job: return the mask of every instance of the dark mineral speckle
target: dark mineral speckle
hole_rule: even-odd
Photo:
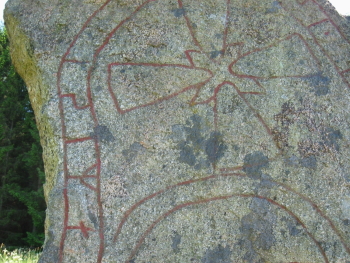
[[[302,158],[300,161],[300,165],[303,167],[311,169],[316,169],[317,167],[317,160],[315,156],[313,155],[311,156]]]
[[[198,115],[193,115],[186,121],[186,125],[172,125],[172,135],[170,136],[175,143],[177,143],[177,147],[180,151],[179,161],[194,167],[194,169],[198,170],[210,167],[210,164],[215,164],[224,154],[227,148],[227,147],[224,143],[221,133],[217,132],[213,132],[209,133],[208,129],[202,117]]]
[[[202,118],[198,115],[194,115],[190,117],[191,122],[189,121],[187,121],[187,125],[189,126],[185,126],[185,130],[187,135],[187,141],[191,141],[194,146],[199,147],[201,146],[204,140],[203,133],[206,130],[204,130]]]
[[[207,159],[201,158],[200,157],[197,161],[197,162],[194,167],[195,170],[199,170],[203,168],[207,168],[210,167],[210,163]]]
[[[295,236],[299,235],[302,231],[303,230],[299,229],[295,226],[294,226],[290,228],[289,231],[291,236]]]
[[[338,140],[343,138],[342,133],[341,134],[340,130],[335,130],[335,129],[331,127],[327,127],[322,133],[322,143],[323,143],[328,146],[333,148],[338,151],[339,149],[339,145],[337,141]]]
[[[282,10],[282,7],[280,3],[278,2],[280,1],[273,1],[270,8],[267,8],[266,11],[267,14],[272,13],[277,13],[281,8]]]
[[[232,252],[229,246],[223,247],[220,243],[217,248],[212,249],[208,249],[202,259],[202,263],[230,263],[232,262],[231,257]]]
[[[211,163],[215,163],[223,156],[225,151],[227,148],[223,141],[222,136],[221,134],[217,132],[212,132],[214,133],[211,133],[210,137],[206,142],[205,151],[207,155],[208,159]]]
[[[194,154],[193,150],[190,146],[186,145],[185,145],[181,148],[180,153],[180,157],[178,159],[179,161],[187,164],[191,166],[194,166],[196,162],[196,156]]]
[[[179,235],[176,231],[175,234],[172,238],[172,245],[171,245],[174,252],[177,253],[179,251],[179,247],[177,246],[181,243],[181,239],[182,237],[183,236]]]
[[[89,135],[93,138],[97,138],[97,139],[100,143],[101,141],[110,142],[115,141],[115,139],[111,132],[110,131],[107,126],[103,125],[99,125],[94,128],[94,132]]]
[[[275,244],[276,240],[273,229],[275,223],[277,219],[277,217],[270,203],[266,199],[257,197],[252,199],[250,206],[251,212],[243,217],[241,221],[241,225],[240,229],[242,236],[238,244],[245,252],[243,259],[249,262],[264,262],[260,255],[256,249],[268,250]]]
[[[303,228],[302,227],[297,221],[290,217],[282,217],[282,219],[281,220],[286,222],[287,228],[288,226],[289,234],[292,236],[296,236],[302,233],[303,232]]]
[[[253,179],[260,179],[262,174],[262,173],[261,169],[268,166],[269,162],[268,157],[267,157],[262,153],[258,151],[251,154],[249,154],[244,157],[244,161],[243,170],[247,175],[249,177]]]
[[[322,96],[328,94],[330,90],[329,87],[330,83],[330,79],[322,74],[320,71],[319,73],[312,75],[307,76],[302,78],[302,79],[307,81],[313,88],[313,92],[318,96]]]
[[[98,226],[98,222],[97,218],[95,214],[91,213],[91,211],[88,211],[88,216],[91,221],[94,225],[94,226],[97,230]]]
[[[223,54],[223,52],[221,51],[213,50],[215,51],[211,51],[210,54],[210,58],[213,59],[218,57],[218,56]]]
[[[268,196],[272,189],[276,186],[276,184],[269,175],[263,174],[262,174],[260,182],[256,187],[254,190],[255,194],[259,195],[260,196]],[[264,201],[266,201],[265,199]]]
[[[184,8],[180,8],[172,10],[173,14],[174,14],[174,16],[178,18],[184,15],[185,13],[185,12]]]
[[[172,132],[171,139],[175,142],[180,142],[186,140],[186,133],[185,129],[183,125],[173,125],[172,128]]]
[[[133,161],[138,154],[139,153],[144,151],[145,149],[140,143],[136,142],[135,142],[131,145],[130,145],[129,149],[126,149],[122,151],[122,153],[125,158],[128,162]]]
[[[258,198],[253,198],[250,207],[250,209],[254,212],[258,214],[264,214],[268,213],[270,208],[270,204],[267,200]]]
[[[286,159],[285,158],[285,163],[289,166],[295,166],[295,167],[299,165],[299,160],[297,156],[293,155],[292,156]]]

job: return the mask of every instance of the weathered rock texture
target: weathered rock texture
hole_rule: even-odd
[[[350,262],[350,95],[350,26],[347,20],[336,13],[329,3],[322,0],[106,0],[8,0],[5,13],[6,24],[11,42],[13,62],[27,84],[41,134],[47,177],[45,192],[48,204],[45,247],[40,262],[223,262]]]

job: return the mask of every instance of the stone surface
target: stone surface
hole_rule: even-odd
[[[202,262],[350,262],[350,148],[349,105],[350,71],[350,25],[347,19],[339,16],[328,2],[321,0],[200,0],[9,0],[6,6],[5,19],[11,43],[13,60],[18,71],[26,81],[40,130],[46,169],[45,195],[48,203],[45,247],[40,262]]]

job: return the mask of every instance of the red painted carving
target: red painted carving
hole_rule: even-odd
[[[235,71],[235,66],[249,56],[254,56],[285,41],[291,41],[296,38],[305,48],[314,62],[315,67],[319,69],[320,62],[313,51],[305,37],[299,33],[293,33],[262,48],[251,50],[245,53],[241,52],[245,42],[227,43],[231,0],[226,0],[226,15],[222,37],[222,46],[218,58],[212,58],[207,50],[205,50],[196,36],[191,19],[185,10],[183,16],[195,48],[184,52],[188,64],[133,63],[113,62],[106,66],[108,73],[108,88],[116,109],[121,114],[125,114],[136,109],[156,104],[162,101],[171,99],[188,90],[195,90],[195,96],[188,102],[189,107],[199,104],[206,104],[213,103],[214,125],[218,128],[217,96],[221,88],[225,85],[230,86],[239,96],[254,114],[267,134],[272,137],[271,129],[259,112],[247,99],[246,95],[265,96],[265,89],[261,83],[262,80],[277,78],[301,78],[306,76],[300,75],[274,76],[270,77],[239,73]],[[152,2],[158,0],[147,0],[140,5],[127,17],[114,27],[96,50],[89,62],[76,60],[68,58],[80,37],[94,18],[107,7],[111,0],[107,0],[104,4],[91,15],[74,38],[61,60],[57,74],[57,86],[62,130],[63,146],[63,154],[64,186],[62,191],[64,202],[64,219],[60,247],[59,263],[64,260],[64,254],[65,242],[68,231],[80,230],[85,238],[89,238],[89,231],[98,231],[100,240],[96,262],[102,262],[105,247],[104,240],[104,214],[101,199],[101,167],[100,146],[97,138],[89,137],[71,139],[67,133],[63,100],[69,98],[72,102],[75,110],[89,110],[96,128],[99,124],[92,96],[91,85],[91,78],[95,64],[100,54],[109,43],[111,39],[125,23],[133,19],[136,14]],[[153,68],[170,68],[188,70],[198,70],[206,73],[208,78],[196,84],[181,87],[175,92],[140,105],[128,108],[121,108],[118,94],[114,93],[112,85],[112,68],[123,66]],[[68,225],[70,204],[67,188],[71,182],[78,181],[96,195],[98,210],[98,229],[87,228],[82,220],[77,227]],[[264,196],[248,194],[233,194],[224,196],[219,196],[197,201],[189,201],[175,206],[168,211],[162,214],[153,222],[149,222],[149,226],[139,239],[129,256],[128,262],[134,257],[147,236],[158,223],[175,212],[188,206],[203,205],[210,202],[237,197],[246,198],[258,198],[263,199],[285,211],[301,225],[312,241],[318,248],[325,262],[329,262],[326,253],[298,216],[286,206]],[[242,171],[242,166],[222,168],[218,170],[214,166],[215,174],[202,178],[185,181],[165,188],[145,197],[130,207],[124,214],[118,225],[113,242],[118,242],[118,238],[127,220],[137,208],[146,202],[177,187],[190,185],[209,180],[226,177],[247,177]],[[88,103],[79,107],[76,100],[76,94],[62,92],[62,74],[65,63],[88,63],[90,67],[87,72],[87,84],[86,95]],[[80,175],[69,174],[68,165],[67,146],[86,141],[92,142],[94,146],[95,160],[93,166],[89,167]],[[315,0],[297,1],[301,7],[307,3],[315,5],[327,18],[305,26],[302,21],[293,15],[282,2],[281,7],[307,31],[342,78],[350,88],[350,84],[343,74],[350,72],[350,69],[341,69],[332,58],[313,33],[312,28],[323,23],[330,23],[335,31],[346,41],[350,43],[339,28],[323,8]],[[281,182],[273,181],[280,187],[311,205],[315,212],[326,221],[342,243],[346,251],[350,256],[350,247],[345,241],[341,233],[332,221],[319,207],[314,201]],[[223,79],[215,83],[215,88],[212,95],[204,100],[200,100],[200,93],[216,74],[215,68],[223,69],[226,73]],[[241,91],[234,82],[231,77],[252,80],[262,92],[252,91]],[[196,64],[194,58],[197,54],[202,56],[214,66],[209,68]],[[239,50],[237,57],[228,62],[226,54],[229,47],[234,47]],[[87,178],[96,180],[95,186],[86,182]],[[180,9],[184,8],[183,1],[178,0],[177,4]],[[329,30],[324,35],[330,35]]]
[[[324,250],[313,235],[308,231],[304,223],[291,211],[286,207],[271,199],[262,196],[250,194],[233,194],[235,195],[220,196],[206,199],[202,200],[184,203],[176,206],[170,210],[163,214],[158,217],[149,227],[143,234],[133,249],[126,263],[131,261],[134,257],[147,236],[148,236],[154,227],[161,221],[171,214],[183,208],[196,205],[204,204],[215,201],[229,199],[235,197],[252,198],[256,198],[263,199],[280,208],[287,212],[290,216],[294,218],[304,229],[307,234],[319,249],[325,262],[329,263],[329,261]]]
[[[67,229],[73,230],[71,229],[77,229],[81,230],[82,233],[85,238],[88,238],[89,236],[88,231],[94,231],[94,229],[88,228],[84,225],[84,222],[80,221],[79,226],[67,226]]]

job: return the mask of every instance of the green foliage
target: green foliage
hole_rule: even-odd
[[[10,58],[9,45],[5,29],[0,27],[0,243],[4,243],[8,246],[25,246],[36,247],[42,245],[44,237],[45,204],[42,185],[45,177],[43,172],[42,151],[37,130],[33,111],[31,107],[26,87],[23,81],[15,71]]]
[[[22,249],[22,248],[11,251],[7,250],[5,246],[2,243],[0,246],[0,263],[34,263],[38,262],[41,253],[41,249]]]

